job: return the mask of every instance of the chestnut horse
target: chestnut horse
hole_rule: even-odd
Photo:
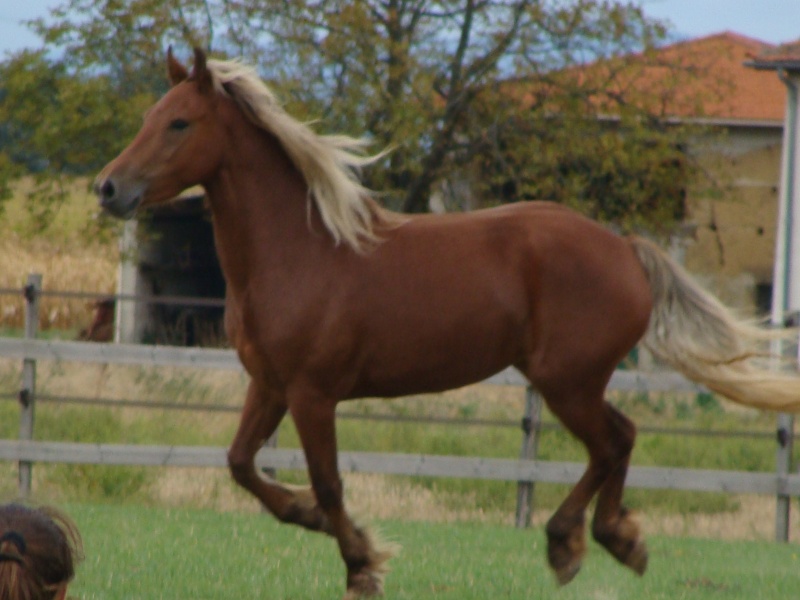
[[[642,575],[649,555],[636,523],[620,502],[635,435],[635,425],[604,399],[604,390],[618,362],[641,340],[661,358],[694,379],[738,402],[767,409],[800,409],[799,379],[761,369],[751,360],[767,333],[734,320],[722,305],[703,291],[656,246],[638,237],[621,237],[562,206],[541,202],[527,202],[463,214],[404,216],[382,209],[358,181],[358,168],[381,157],[364,157],[360,139],[319,135],[287,114],[252,69],[237,62],[209,60],[197,49],[191,73],[168,53],[168,71],[173,87],[146,115],[142,129],[130,145],[99,174],[95,186],[103,208],[117,217],[130,218],[138,208],[170,200],[188,186],[203,184],[212,210],[216,246],[227,283],[225,323],[230,340],[251,378],[239,427],[227,456],[233,478],[280,520],[335,536],[346,568],[346,598],[381,595],[388,550],[352,521],[343,504],[334,419],[337,402],[358,397],[390,397],[450,389],[480,381],[512,364],[524,373],[565,427],[586,446],[589,458],[586,471],[547,524],[549,562],[561,584],[575,577],[586,549],[584,515],[591,498],[598,496],[591,533],[617,560]],[[307,459],[311,488],[288,487],[257,473],[253,457],[289,411],[294,421]]]

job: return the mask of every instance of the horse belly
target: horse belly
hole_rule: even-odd
[[[526,312],[497,302],[476,302],[474,296],[465,309],[454,309],[452,301],[448,307],[438,303],[428,304],[423,312],[412,315],[407,314],[391,315],[384,312],[380,325],[373,327],[365,342],[363,357],[363,368],[351,397],[372,396],[395,396],[447,390],[478,382],[496,373],[516,361],[521,350]]]
[[[380,364],[374,364],[359,380],[348,397],[352,398],[371,397],[393,397],[443,391],[460,387],[481,381],[509,366],[513,361],[509,352],[504,352],[489,356],[482,352],[481,357],[471,353],[441,355],[437,357],[427,356],[427,362],[392,362],[393,367],[384,367]]]

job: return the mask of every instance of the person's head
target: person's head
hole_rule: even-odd
[[[56,509],[48,507],[34,507],[13,503],[0,506],[0,600],[62,600],[66,595],[67,586],[74,576],[75,567],[82,558],[82,542],[76,526],[68,517]]]

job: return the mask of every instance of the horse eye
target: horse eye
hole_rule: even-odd
[[[180,131],[185,129],[189,126],[189,122],[181,118],[173,120],[168,127],[173,130]]]

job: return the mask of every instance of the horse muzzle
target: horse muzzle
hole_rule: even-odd
[[[93,188],[95,193],[98,197],[101,208],[106,212],[117,218],[124,219],[128,219],[132,217],[143,200],[144,194],[144,186],[139,184],[135,184],[127,186],[121,184],[110,177],[105,178],[98,178],[95,182]]]

